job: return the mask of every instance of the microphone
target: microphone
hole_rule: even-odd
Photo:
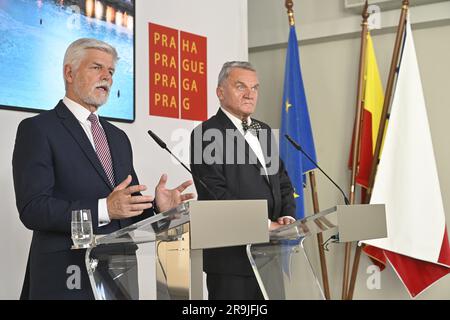
[[[155,133],[148,129],[148,133],[159,146],[169,152],[172,157],[173,157],[199,182],[202,186],[214,199],[214,200],[218,200],[217,198],[210,190],[207,186],[200,178],[193,174],[191,170],[177,157],[172,153],[170,149],[168,149],[166,143],[158,137]]]
[[[148,130],[148,133],[161,148],[166,150],[171,154],[172,154],[168,148],[167,147],[166,143],[165,143],[154,133],[150,130]]]
[[[345,194],[341,188],[335,183],[333,179],[329,177],[313,159],[306,153],[300,145],[296,142],[287,134],[285,134],[285,136],[290,143],[298,150],[310,160],[326,177],[335,185],[342,194],[343,195],[345,204],[349,206],[350,202]]]

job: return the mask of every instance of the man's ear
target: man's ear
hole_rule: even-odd
[[[223,92],[223,88],[219,86],[216,89],[216,94],[220,101],[222,101],[224,96]]]
[[[69,83],[73,83],[74,75],[73,71],[73,67],[69,64],[66,64],[64,67],[64,77],[66,82]]]

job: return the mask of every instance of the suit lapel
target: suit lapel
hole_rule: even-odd
[[[79,145],[83,152],[89,160],[97,172],[108,186],[112,189],[112,187],[100,162],[96,153],[92,145],[78,121],[75,117],[64,104],[60,101],[56,108],[56,112],[61,119],[62,123],[70,133],[74,139]]]
[[[272,144],[271,138],[271,134],[270,130],[269,130],[263,126],[262,125],[262,130],[266,130],[266,137],[265,142],[261,137],[261,131],[258,136],[258,140],[260,143],[264,159],[265,159],[266,167],[267,169],[267,165],[271,162],[269,162],[270,160],[268,155],[271,154],[273,157],[272,152],[272,148],[274,147]],[[274,183],[275,175],[271,174],[269,174],[266,176],[269,180],[269,184],[274,185]]]
[[[239,144],[241,146],[243,141],[245,148],[245,160],[252,159],[256,159],[256,161],[253,165],[258,172],[264,172],[262,165],[254,152],[250,146],[247,142],[244,136],[239,132],[236,139],[242,139]],[[225,134],[229,134],[227,129],[237,130],[236,126],[232,122],[223,111],[222,111],[220,107],[216,115],[219,121],[223,126],[225,130]],[[233,138],[234,144],[235,152],[239,152],[238,148],[238,142]],[[265,175],[265,180],[270,186],[270,177],[269,181]],[[265,151],[263,148],[263,154]],[[264,156],[265,158],[265,153]]]

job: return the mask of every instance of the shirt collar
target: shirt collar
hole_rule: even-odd
[[[88,117],[91,113],[91,112],[76,102],[70,99],[66,96],[63,98],[63,102],[76,118],[78,121],[83,123],[86,122]],[[93,113],[98,117],[97,111]]]
[[[234,115],[225,109],[226,108],[221,107],[222,110],[225,114],[232,122],[239,131],[244,135],[244,133],[242,125],[242,119],[239,118]],[[252,121],[250,117],[247,118],[248,124],[249,125],[250,125]]]

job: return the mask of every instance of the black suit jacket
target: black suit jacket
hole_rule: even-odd
[[[214,200],[212,192],[217,200],[266,199],[268,204],[268,218],[274,221],[281,216],[295,216],[295,202],[293,196],[293,189],[283,163],[278,155],[277,148],[270,138],[264,140],[260,137],[261,146],[267,163],[274,166],[274,158],[279,161],[278,170],[271,174],[269,169],[268,180],[263,172],[263,168],[253,151],[231,121],[220,108],[217,114],[194,129],[191,135],[191,168],[193,175],[201,178],[208,187],[208,191],[194,178],[199,200]],[[204,271],[210,273],[244,275],[254,275],[246,254],[244,245],[243,246],[204,250]],[[265,123],[258,121],[268,137],[272,136],[270,127]],[[210,155],[214,158],[216,163],[212,164],[201,155]],[[215,228],[221,228],[212,221],[211,226],[212,233]]]
[[[93,297],[84,261],[85,250],[69,250],[72,244],[71,235],[71,211],[77,209],[90,209],[92,215],[94,234],[106,234],[117,230],[153,214],[153,210],[148,210],[142,215],[136,218],[115,220],[103,227],[98,227],[98,200],[107,197],[114,188],[109,182],[95,151],[78,121],[61,100],[54,109],[22,121],[18,127],[12,163],[16,203],[22,223],[33,232],[22,298],[37,299],[89,299]],[[107,136],[113,163],[116,185],[124,180],[129,173],[133,176],[132,185],[139,183],[133,167],[132,148],[128,138],[124,132],[101,118],[100,122]],[[68,278],[76,273],[71,273],[78,267],[81,272],[81,289],[69,289],[67,285]]]

